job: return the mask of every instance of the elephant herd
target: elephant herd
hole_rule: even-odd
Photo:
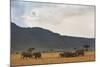
[[[24,59],[30,58],[28,59],[30,59],[34,57],[36,59],[41,58],[41,53],[39,52],[34,53],[26,52],[22,52],[21,54],[21,58]]]
[[[59,54],[61,58],[62,57],[75,57],[80,56],[84,56],[84,50],[78,50],[74,52],[64,52]]]
[[[59,56],[62,58],[67,57],[71,57],[84,56],[84,50],[77,50],[74,52],[65,52],[59,53]],[[29,59],[33,58],[38,59],[42,58],[42,53],[40,52],[31,53],[29,52],[22,52],[21,54],[21,58],[24,59],[28,59],[29,57]]]

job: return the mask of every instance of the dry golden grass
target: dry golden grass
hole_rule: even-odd
[[[85,56],[74,57],[70,57],[66,58],[68,57],[64,58],[59,57],[59,53],[44,53],[42,54],[42,58],[40,59],[34,59],[36,58],[28,59],[21,59],[19,54],[12,54],[11,57],[11,65],[13,66],[26,65],[30,65],[43,64],[50,64],[63,63],[75,62],[79,62],[90,61],[94,61],[95,59],[95,52],[93,51],[91,52],[87,52],[86,51]]]

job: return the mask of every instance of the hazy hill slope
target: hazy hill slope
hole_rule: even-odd
[[[84,45],[90,45],[92,49],[93,47],[94,49],[95,39],[93,38],[83,38],[79,37],[65,36],[59,35],[61,34],[54,33],[48,30],[37,27],[29,28],[24,28],[20,27],[13,23],[11,23],[11,49],[12,51],[19,50],[23,50],[31,47],[38,48],[45,48],[43,49],[47,48],[45,49],[52,48],[56,49],[60,48],[65,49],[70,49],[75,47],[76,48],[80,48]]]

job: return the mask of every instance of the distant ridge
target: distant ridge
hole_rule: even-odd
[[[11,23],[11,51],[15,51],[24,50],[31,47],[38,48],[44,48],[44,50],[47,49],[51,48],[56,49],[60,49],[60,48],[64,49],[68,49],[69,50],[74,48],[78,48],[78,49],[83,47],[83,45],[90,45],[91,49],[94,49],[95,45],[95,38],[85,38],[79,37],[67,36],[63,36],[57,33],[55,33],[46,29],[41,28],[37,27],[29,28],[24,28],[20,27],[13,23]]]

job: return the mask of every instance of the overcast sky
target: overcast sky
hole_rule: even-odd
[[[94,19],[95,21],[94,14],[95,8],[94,6],[90,6],[76,5],[59,4],[46,3],[36,2],[28,2],[16,1],[12,1],[11,4],[11,21],[21,27],[39,27],[50,30],[52,31],[60,34],[63,35],[75,36],[82,37],[94,38],[95,37],[94,32],[95,31],[94,28],[94,23],[95,25]]]

